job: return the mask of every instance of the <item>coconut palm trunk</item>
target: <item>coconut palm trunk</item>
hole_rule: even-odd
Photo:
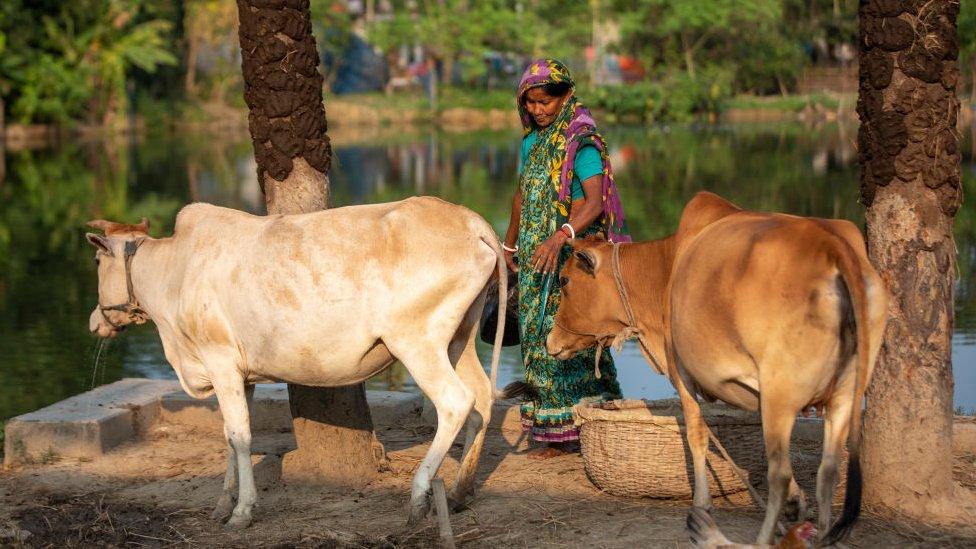
[[[331,150],[322,95],[322,78],[318,70],[319,58],[312,33],[308,0],[238,0],[245,101],[249,108],[249,127],[258,168],[258,179],[264,193],[269,214],[291,214],[317,211],[328,207]],[[313,388],[289,384],[288,389],[294,432],[298,448],[285,456],[282,474],[289,480],[307,481],[338,480],[346,484],[364,482],[373,477],[385,461],[383,448],[375,436],[363,384],[339,388]]]
[[[956,250],[953,238],[953,217],[961,205],[960,156],[955,129],[959,107],[956,91],[959,78],[956,17],[960,6],[958,0],[861,0],[859,9],[860,37],[859,117],[858,152],[861,169],[861,201],[866,205],[867,237],[870,258],[882,275],[892,295],[883,346],[867,396],[863,448],[864,492],[866,503],[917,517],[948,519],[972,512],[972,496],[955,486],[952,477],[952,420],[953,382],[951,354],[953,327],[953,290],[956,271]]]

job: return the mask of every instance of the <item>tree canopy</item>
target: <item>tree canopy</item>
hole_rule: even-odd
[[[533,56],[555,56],[571,64],[582,84],[595,91],[609,83],[591,68],[593,59],[613,58],[637,67],[607,101],[628,102],[652,114],[666,109],[714,110],[721,100],[737,93],[778,94],[794,92],[798,77],[807,66],[848,64],[857,42],[856,0],[590,0],[581,3],[556,0],[375,0],[360,2],[340,0],[310,0],[315,35],[323,57],[339,61],[353,36],[367,41],[376,52],[391,62],[404,51],[418,52],[435,62],[442,82],[473,90],[490,86],[510,88],[521,64]],[[25,123],[67,122],[110,123],[135,107],[174,101],[181,105],[214,102],[241,106],[241,86],[236,5],[232,0],[6,0],[0,4],[0,87],[9,121]],[[959,18],[960,60],[966,90],[976,84],[976,6],[964,1]],[[504,78],[486,78],[491,58],[504,58],[514,67]],[[329,83],[338,63],[324,69]]]

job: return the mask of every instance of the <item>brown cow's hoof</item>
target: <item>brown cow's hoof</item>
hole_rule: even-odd
[[[788,499],[784,505],[784,516],[788,522],[797,522],[806,518],[806,505],[804,499],[798,496],[793,496]]]

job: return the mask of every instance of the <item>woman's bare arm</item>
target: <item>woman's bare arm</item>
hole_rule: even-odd
[[[602,213],[602,175],[598,174],[593,176],[582,182],[584,193],[584,199],[573,202],[570,218],[570,224],[576,232],[581,231],[590,226]],[[557,231],[537,247],[531,260],[533,268],[544,273],[555,272],[560,250],[569,237],[557,227]]]
[[[516,247],[518,234],[522,202],[521,188],[517,188],[512,201],[512,207],[509,226],[504,239],[504,245],[510,248]],[[514,253],[506,250],[504,256],[509,268],[514,272],[518,272],[518,267],[514,260]]]
[[[597,174],[586,179],[582,184],[584,195],[584,200],[578,200],[573,203],[569,223],[577,233],[584,230],[592,224],[602,213],[603,209],[602,198],[602,174]]]

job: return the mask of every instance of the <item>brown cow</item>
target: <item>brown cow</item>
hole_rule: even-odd
[[[886,320],[888,296],[882,281],[868,261],[859,228],[847,221],[745,211],[715,195],[701,192],[686,205],[676,234],[659,240],[624,245],[595,240],[574,241],[574,253],[561,273],[562,301],[546,345],[551,354],[562,360],[587,347],[636,334],[645,357],[660,371],[666,371],[681,397],[695,472],[694,506],[711,507],[705,464],[708,436],[695,393],[749,410],[761,410],[768,465],[769,503],[757,542],[769,544],[780,512],[786,502],[789,516],[804,512],[803,496],[794,480],[788,452],[792,427],[799,412],[820,404],[825,407],[823,455],[817,482],[820,532],[828,531],[831,500],[837,480],[838,453],[850,426],[848,484],[842,516],[825,538],[833,543],[845,537],[859,513],[861,481],[858,461],[862,400],[879,349]]]

